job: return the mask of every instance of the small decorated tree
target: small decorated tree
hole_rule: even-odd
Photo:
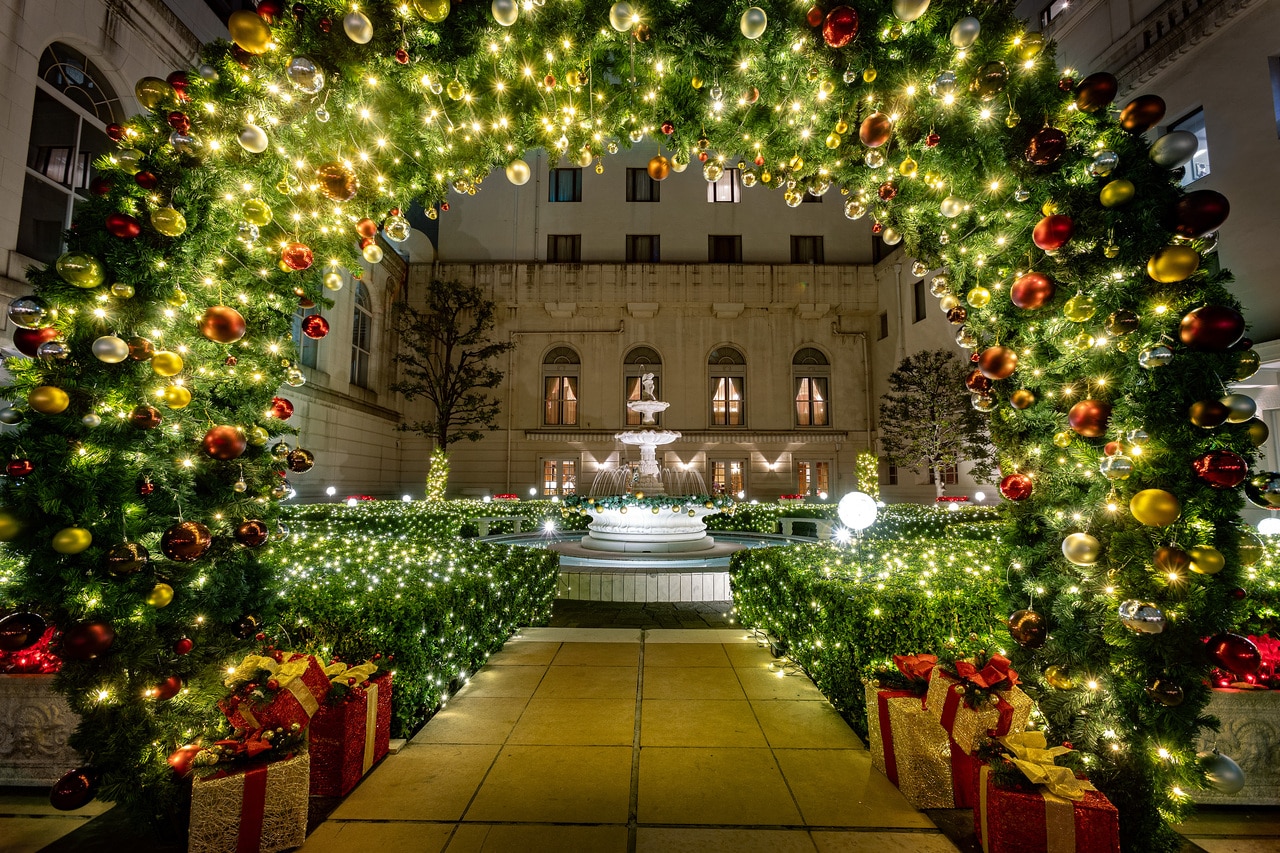
[[[942,497],[944,490],[944,471],[966,461],[973,463],[973,475],[980,480],[989,472],[992,457],[985,433],[985,418],[972,407],[964,385],[965,369],[953,352],[939,349],[921,351],[906,357],[889,377],[891,391],[882,397],[879,423],[881,444],[892,464],[920,473],[923,469],[932,473],[937,497]]]

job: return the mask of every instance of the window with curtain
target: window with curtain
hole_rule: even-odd
[[[17,250],[24,255],[46,263],[55,260],[63,249],[63,232],[69,227],[77,203],[84,200],[94,173],[92,161],[116,147],[105,134],[106,125],[124,118],[120,102],[100,71],[80,52],[61,43],[53,43],[43,52],[39,64],[20,213]]]
[[[576,492],[577,460],[543,459],[542,464],[543,496],[570,495]]]
[[[797,488],[796,493],[805,495],[816,496],[823,494],[830,494],[830,481],[831,463],[827,461],[797,461],[796,466]]]
[[[582,168],[558,168],[551,171],[549,179],[549,202],[582,202]]]
[[[825,354],[815,348],[807,347],[798,351],[793,358],[793,379],[796,426],[803,427],[829,426],[829,390],[830,364]]]
[[[642,235],[630,234],[626,236],[625,258],[627,263],[660,263],[660,235]]]
[[[717,460],[711,462],[712,486],[713,494],[721,495],[726,494],[737,496],[745,491],[745,480],[746,462],[742,460]]]
[[[581,235],[548,235],[547,263],[577,263],[581,261]]]
[[[576,351],[569,347],[562,347],[552,349],[544,359],[543,369],[544,399],[544,424],[554,426],[572,426],[578,424],[578,389],[580,366],[580,359]]]
[[[725,346],[713,350],[709,357],[709,371],[711,414],[711,425],[716,426],[745,426],[745,358],[737,348]]]
[[[661,399],[661,374],[662,364],[660,355],[652,348],[645,346],[638,346],[629,351],[624,360],[624,378],[627,403],[642,400],[644,393],[643,379],[646,374],[652,374],[653,393],[656,398]],[[627,409],[625,413],[625,423],[629,426],[642,425],[642,414]],[[662,414],[655,414],[655,423],[661,423]]]
[[[363,281],[356,281],[353,317],[351,371],[351,383],[362,388],[370,388],[370,357],[372,345],[372,327],[373,323],[372,304],[368,289]]]
[[[646,168],[627,168],[627,181],[626,202],[651,202],[655,203],[660,201],[660,184],[649,175]]]

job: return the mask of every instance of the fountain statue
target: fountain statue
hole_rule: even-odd
[[[675,430],[646,428],[615,433],[615,439],[627,445],[639,447],[638,477],[629,485],[629,497],[618,500],[607,499],[590,505],[591,523],[581,545],[589,550],[638,553],[702,551],[712,549],[716,543],[707,533],[703,517],[721,511],[716,502],[703,495],[676,495],[668,498],[664,472],[657,460],[656,449],[680,439],[681,433]],[[654,390],[654,374],[646,373],[641,378],[641,399],[627,402],[627,408],[642,415],[642,425],[656,425],[654,416],[665,411],[671,404],[657,399]],[[594,497],[601,478],[624,487],[623,469],[601,472],[591,490]],[[684,486],[688,477],[673,477],[671,481]]]

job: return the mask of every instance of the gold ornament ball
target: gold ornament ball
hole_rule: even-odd
[[[323,284],[325,288],[331,291],[339,291],[343,288],[344,284],[342,275],[336,272],[330,272],[325,274],[323,280]]]
[[[1077,532],[1068,535],[1062,542],[1061,549],[1065,558],[1074,565],[1083,566],[1091,566],[1096,564],[1101,554],[1101,544],[1098,539],[1088,533]]]
[[[1134,495],[1130,502],[1130,511],[1134,518],[1144,525],[1156,527],[1165,527],[1175,522],[1180,515],[1181,508],[1178,499],[1172,494],[1162,489],[1145,489]]]
[[[1052,440],[1054,445],[1059,448],[1065,448],[1071,445],[1073,440],[1073,433],[1067,429],[1066,431],[1061,431],[1055,434]]]
[[[835,133],[843,135],[848,131],[849,127],[848,123],[843,119],[838,120],[834,127]]]
[[[259,227],[268,225],[273,220],[273,211],[265,201],[256,198],[247,200],[242,204],[242,214],[246,222]]]
[[[1161,248],[1148,260],[1147,270],[1149,277],[1161,283],[1175,283],[1183,281],[1195,273],[1199,267],[1201,257],[1194,249],[1184,245],[1170,245]]]
[[[991,299],[991,293],[987,288],[980,286],[976,286],[970,290],[966,296],[966,301],[971,307],[978,308],[984,307],[990,303]]]
[[[182,357],[176,353],[168,351],[157,351],[151,359],[152,370],[158,375],[167,377],[176,375],[182,371],[184,364]]]
[[[1225,564],[1224,554],[1210,546],[1198,545],[1188,548],[1187,552],[1191,559],[1190,569],[1194,572],[1207,575],[1216,574],[1224,568]]]
[[[166,206],[151,213],[150,220],[152,227],[162,235],[170,237],[177,237],[183,234],[188,226],[183,214],[174,208]]]
[[[1052,687],[1058,690],[1069,690],[1075,687],[1075,682],[1070,676],[1065,668],[1058,665],[1051,665],[1045,668],[1044,675],[1045,681]]]
[[[1244,394],[1234,393],[1223,397],[1221,401],[1229,411],[1227,420],[1231,423],[1246,423],[1253,418],[1257,410],[1256,402],[1250,397]]]
[[[174,589],[169,584],[162,582],[157,582],[146,596],[146,603],[153,608],[160,609],[165,607],[171,603],[174,597]]]
[[[825,142],[826,148],[833,149],[838,148],[843,142],[841,135],[835,132],[830,132],[826,138]]]
[[[1013,408],[1020,410],[1025,410],[1034,404],[1036,400],[1034,393],[1027,389],[1019,389],[1014,391],[1010,398],[1010,403]]]
[[[21,531],[23,526],[20,520],[8,508],[0,508],[0,541],[8,542],[15,540]]]
[[[1107,208],[1113,208],[1125,205],[1132,201],[1136,193],[1136,188],[1131,181],[1120,179],[1108,183],[1101,190],[1099,198],[1101,205]]]
[[[247,52],[255,54],[265,53],[271,40],[271,34],[269,26],[256,12],[242,10],[231,13],[227,26],[234,43]]]
[[[135,95],[140,104],[147,110],[151,110],[171,99],[176,94],[171,84],[160,78],[147,76],[138,80],[135,85]]]
[[[188,389],[182,386],[170,385],[165,388],[163,392],[163,399],[167,407],[173,409],[179,409],[184,408],[189,405],[192,399],[192,394]]]
[[[372,264],[377,264],[381,262],[384,256],[383,250],[375,243],[371,243],[362,249],[362,255],[366,261]]]
[[[68,408],[70,400],[65,391],[52,386],[39,386],[31,391],[28,396],[28,403],[33,410],[40,413],[52,415],[61,413]]]
[[[1239,561],[1243,567],[1250,567],[1258,563],[1264,554],[1264,547],[1261,539],[1251,530],[1247,528],[1241,528],[1238,533],[1237,550]]]
[[[465,89],[459,80],[451,80],[446,87],[446,93],[449,98],[454,101],[461,100],[465,94]]]
[[[92,534],[88,529],[77,527],[67,527],[57,532],[52,538],[51,545],[55,551],[62,554],[71,555],[80,553],[87,549],[92,543]]]
[[[68,252],[59,257],[55,263],[55,268],[60,277],[74,286],[86,289],[93,289],[103,284],[106,276],[105,269],[101,261],[94,257],[83,253],[75,252]]]
[[[113,155],[116,163],[126,174],[135,175],[142,170],[142,162],[145,155],[140,149],[129,148],[118,151]]]
[[[1247,429],[1247,435],[1254,447],[1260,447],[1266,443],[1269,437],[1269,427],[1261,420],[1255,417],[1248,422]]]
[[[647,172],[650,178],[655,181],[664,181],[669,175],[671,170],[670,165],[670,161],[665,157],[661,155],[657,155],[648,162],[647,168]]]
[[[247,439],[249,443],[254,446],[262,446],[266,444],[269,439],[269,433],[263,428],[259,426],[254,426],[247,431]]]
[[[1066,302],[1063,309],[1064,317],[1070,321],[1080,323],[1086,322],[1094,316],[1097,310],[1095,300],[1090,296],[1078,293]]]
[[[413,0],[413,7],[425,20],[431,23],[439,23],[446,19],[451,9],[451,0]]]
[[[336,161],[332,161],[321,165],[317,170],[316,176],[322,192],[330,200],[340,202],[347,202],[354,198],[359,191],[360,183],[355,171],[344,163]]]

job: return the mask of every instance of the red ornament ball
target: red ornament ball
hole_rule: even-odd
[[[1166,105],[1163,99],[1158,96],[1149,94],[1140,96],[1129,102],[1121,111],[1119,119],[1121,126],[1126,130],[1133,133],[1141,133],[1157,125],[1165,115]]]
[[[884,145],[889,139],[892,131],[892,121],[889,116],[881,112],[877,111],[872,113],[864,119],[859,129],[859,138],[863,145],[873,148]]]
[[[297,242],[290,242],[282,249],[281,260],[290,270],[301,271],[310,268],[314,259],[313,251],[303,243]]]
[[[47,327],[38,329],[15,328],[13,334],[13,341],[16,348],[23,354],[33,358],[37,357],[38,347],[43,343],[55,340],[60,336],[60,332],[54,327]]]
[[[235,528],[234,537],[239,544],[249,548],[259,547],[267,542],[269,537],[269,529],[265,522],[256,519],[244,521]]]
[[[267,23],[271,23],[281,16],[283,10],[282,5],[278,0],[260,0],[255,10],[258,15],[264,19]]]
[[[1072,237],[1074,233],[1074,222],[1070,217],[1059,214],[1044,217],[1035,227],[1033,234],[1033,241],[1036,246],[1046,251],[1055,251],[1061,249]]]
[[[1209,638],[1206,642],[1205,650],[1209,660],[1214,665],[1242,677],[1256,674],[1261,664],[1261,656],[1255,644],[1245,637],[1232,633],[1222,633]]]
[[[377,223],[373,220],[369,218],[363,218],[356,223],[356,232],[363,238],[371,239],[376,236],[378,229]]]
[[[1215,450],[1201,454],[1192,461],[1192,468],[1197,477],[1212,487],[1218,489],[1234,489],[1243,483],[1248,474],[1249,468],[1247,461],[1236,453],[1225,450]]]
[[[308,337],[314,339],[322,339],[328,334],[330,327],[329,322],[319,314],[306,316],[301,323],[301,331]]]
[[[409,63],[410,59],[408,51],[402,48],[400,48],[395,51],[394,56],[396,60],[399,64],[405,65]]]
[[[984,376],[992,380],[1001,380],[1010,377],[1017,368],[1018,357],[1015,351],[1009,347],[995,346],[982,351],[979,361],[979,369]]]
[[[82,661],[95,659],[108,651],[114,642],[116,633],[110,623],[99,620],[93,620],[75,625],[62,636],[61,657]]]
[[[179,99],[183,101],[189,100],[187,89],[189,85],[189,77],[185,71],[178,70],[170,73],[165,79],[173,88]]]
[[[159,178],[154,172],[147,170],[136,172],[134,176],[135,183],[141,188],[145,190],[154,190],[159,184]]]
[[[935,132],[931,132],[926,136],[925,141],[927,147],[930,148],[936,147],[941,141],[941,136]]]
[[[812,28],[816,28],[822,25],[824,18],[822,10],[816,6],[811,6],[806,13],[806,23]]]
[[[1183,344],[1194,350],[1220,352],[1228,350],[1238,342],[1243,335],[1245,327],[1244,319],[1238,311],[1227,306],[1208,305],[1194,310],[1183,317],[1180,324],[1179,337]]]
[[[201,748],[199,744],[188,744],[179,748],[169,755],[167,760],[175,775],[180,778],[188,775],[191,771],[195,757],[200,752]]]
[[[706,162],[709,158],[709,154],[705,151],[700,151],[697,156],[700,162]]]
[[[202,448],[209,456],[222,461],[228,461],[233,460],[241,456],[247,448],[247,439],[243,430],[235,426],[225,425],[217,425],[208,430],[202,442]]]
[[[113,141],[119,142],[125,137],[125,129],[120,123],[109,123],[105,129],[106,135]]]
[[[112,212],[105,219],[105,228],[110,235],[119,239],[133,239],[139,237],[142,231],[141,223],[135,218],[129,215],[117,212]]]
[[[755,165],[759,166],[763,166],[765,162],[765,158],[761,155],[757,155],[754,161]]]
[[[10,459],[6,466],[6,475],[17,478],[24,477],[30,474],[34,471],[34,465],[29,459],[21,458]]]
[[[1032,135],[1024,152],[1024,158],[1028,163],[1038,166],[1050,166],[1056,164],[1065,154],[1067,147],[1067,136],[1061,129],[1046,126],[1038,130]]]
[[[137,405],[130,413],[128,420],[132,427],[142,430],[149,430],[158,427],[162,420],[161,414],[156,408],[146,405]]]
[[[190,638],[184,637],[175,642],[173,648],[173,652],[178,655],[185,655],[191,652],[194,646],[193,642]]]
[[[190,120],[186,114],[180,111],[170,111],[167,116],[167,122],[171,128],[183,134],[189,133],[190,128]]]
[[[150,496],[155,490],[155,484],[148,478],[143,478],[138,484],[137,488],[139,496],[144,497]]]
[[[972,393],[978,394],[985,393],[991,388],[991,380],[987,377],[983,375],[980,369],[974,369],[968,375],[965,380],[965,387]]]
[[[892,182],[886,181],[879,186],[878,191],[879,197],[883,200],[890,200],[896,196],[898,191]]]
[[[287,420],[294,412],[294,406],[291,401],[286,398],[280,397],[273,397],[270,412],[271,416],[283,420]]]
[[[184,680],[180,677],[175,675],[169,677],[153,688],[152,697],[159,701],[167,701],[177,695],[185,686]]]
[[[185,521],[172,526],[163,533],[161,541],[161,550],[165,556],[176,562],[194,562],[204,555],[212,545],[212,537],[207,527],[199,522]]]
[[[1076,106],[1081,112],[1092,113],[1103,109],[1113,101],[1118,91],[1118,82],[1115,76],[1107,72],[1096,72],[1087,76],[1076,89]]]
[[[846,6],[838,6],[827,14],[822,27],[823,39],[829,47],[837,49],[843,48],[856,38],[859,30],[859,15],[853,8]]]
[[[1199,238],[1217,230],[1225,223],[1230,211],[1230,204],[1225,196],[1215,190],[1198,190],[1187,194],[1176,202],[1172,213],[1173,229],[1179,236],[1190,239]]]
[[[50,804],[55,808],[62,811],[72,811],[80,808],[89,803],[94,797],[97,789],[98,777],[96,772],[90,768],[80,767],[65,773],[53,786],[49,793]]]
[[[104,197],[110,194],[113,189],[113,183],[105,177],[101,176],[97,176],[91,180],[89,187],[91,192],[95,195]]]
[[[246,323],[243,316],[235,309],[227,306],[212,306],[205,311],[199,323],[200,332],[208,339],[215,342],[225,344],[233,343],[242,339],[246,333]]]
[[[1097,400],[1087,399],[1074,404],[1067,415],[1070,428],[1081,436],[1088,438],[1097,438],[1105,435],[1111,412],[1110,404]]]
[[[1033,482],[1030,476],[1024,473],[1015,473],[1006,476],[1000,481],[999,488],[1001,495],[1011,501],[1021,501],[1030,497],[1033,490]]]
[[[661,126],[661,130],[664,135],[670,135],[674,133],[675,127],[673,122],[669,121],[664,121]]]
[[[1120,442],[1116,441],[1109,441],[1103,446],[1103,451],[1106,456],[1114,456],[1120,453],[1122,448]]]
[[[39,642],[47,627],[45,620],[37,614],[28,612],[11,613],[0,620],[0,652],[16,652],[34,645]]]

